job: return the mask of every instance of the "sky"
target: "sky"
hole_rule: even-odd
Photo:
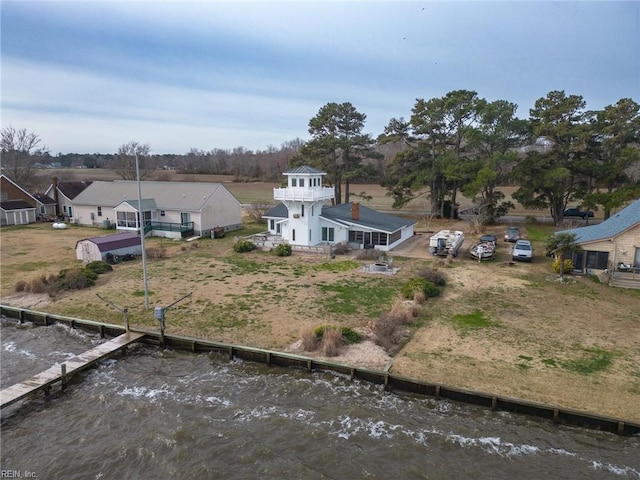
[[[640,103],[640,1],[493,2],[485,1],[214,1],[49,1],[0,0],[1,57],[1,125],[36,132],[50,153],[115,153],[120,145],[133,141],[149,144],[153,154],[184,154],[193,148],[203,150],[243,148],[259,152],[295,139],[309,140],[308,123],[329,102],[349,102],[366,117],[364,132],[377,137],[392,118],[409,118],[417,99],[427,100],[460,89],[473,90],[486,100],[507,100],[517,104],[519,118],[527,118],[536,101],[555,89],[583,97],[589,110],[601,109],[626,97]]]

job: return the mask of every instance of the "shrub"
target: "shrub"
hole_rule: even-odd
[[[413,299],[417,291],[418,292],[423,292],[426,298],[437,297],[440,293],[439,288],[432,282],[420,277],[416,277],[409,280],[402,286],[401,290],[402,294],[405,299]]]
[[[301,330],[301,345],[304,351],[310,352],[314,351],[318,348],[319,344],[319,339],[313,327],[306,327]]]
[[[98,275],[90,270],[79,268],[74,268],[76,269],[61,270],[58,276],[58,286],[63,289],[80,289],[87,288],[94,285]]]
[[[290,244],[283,243],[278,245],[277,245],[274,250],[275,254],[280,257],[291,256],[292,252],[292,248]]]
[[[376,338],[377,343],[390,353],[401,343],[404,333],[398,318],[390,314],[383,314],[374,323],[373,328]]]
[[[423,278],[428,281],[431,282],[437,286],[442,287],[446,285],[446,279],[444,273],[438,269],[432,268],[425,268],[418,273],[418,277]]]
[[[339,328],[333,327],[329,327],[324,330],[322,338],[322,349],[324,356],[331,357],[339,355],[343,340],[342,334]]]
[[[27,290],[28,285],[26,281],[24,280],[20,280],[16,282],[14,286],[14,291],[17,292],[23,292]]]
[[[349,247],[347,243],[343,242],[336,244],[332,247],[332,252],[337,255],[344,255],[348,253],[349,251]]]
[[[88,263],[85,268],[97,274],[102,274],[113,270],[111,265],[103,261],[94,261]]]
[[[244,239],[240,239],[234,244],[233,248],[236,253],[240,253],[247,252],[254,250],[256,247],[254,243],[248,240]]]
[[[360,334],[348,327],[337,327],[333,325],[322,325],[314,328],[314,334],[317,340],[322,340],[324,337],[324,335],[327,330],[337,330],[341,332],[341,336],[344,344],[351,344],[358,343],[362,341],[362,337]]]
[[[574,264],[572,260],[570,259],[564,259],[564,264],[563,273],[567,274],[572,272],[574,268]],[[554,272],[559,274],[560,272],[560,262],[562,261],[560,257],[557,257],[554,261],[552,265],[552,268]]]

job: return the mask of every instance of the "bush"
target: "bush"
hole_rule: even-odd
[[[319,344],[319,339],[313,327],[306,327],[301,330],[301,345],[304,351],[310,352],[314,351],[318,348]]]
[[[274,250],[275,254],[280,257],[291,256],[292,252],[292,248],[290,244],[283,243],[278,245],[277,245]]]
[[[425,268],[418,273],[418,277],[423,278],[428,281],[440,287],[444,287],[446,283],[446,279],[444,273],[438,269],[432,268]]]
[[[402,286],[401,291],[404,299],[413,299],[417,291],[418,292],[423,292],[426,298],[437,297],[440,293],[440,289],[432,282],[420,277],[416,277],[409,280]]]
[[[72,289],[83,289],[95,285],[95,281],[97,278],[97,274],[89,270],[81,268],[74,268],[76,269],[61,270],[58,276],[58,288],[71,290]]]
[[[332,252],[337,255],[344,255],[348,253],[349,251],[349,247],[347,243],[343,242],[336,244],[332,247]]]
[[[389,314],[384,314],[377,319],[373,325],[373,329],[376,336],[377,343],[390,353],[401,343],[404,336],[404,330],[401,326],[401,322],[396,316]]]
[[[103,261],[94,261],[88,263],[85,268],[97,274],[102,274],[113,270],[111,265]]]
[[[245,239],[240,239],[234,244],[233,248],[236,253],[242,253],[251,251],[255,249],[256,245],[252,242]]]
[[[22,292],[26,291],[28,286],[27,282],[23,280],[19,280],[14,286],[14,291],[17,292]]]
[[[343,343],[343,338],[340,329],[335,327],[329,327],[324,330],[322,338],[322,349],[324,356],[331,357],[339,355],[341,347]]]
[[[324,335],[327,330],[339,330],[344,344],[351,344],[358,343],[362,341],[362,336],[358,333],[348,327],[337,327],[333,325],[323,325],[315,328],[314,333],[316,339],[321,340],[324,338]]]
[[[570,259],[564,259],[564,264],[563,273],[567,274],[572,272],[574,268],[574,264],[572,260]],[[560,256],[553,261],[552,268],[554,272],[559,274],[560,272],[560,264],[561,260]]]

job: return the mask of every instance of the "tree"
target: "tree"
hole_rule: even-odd
[[[581,251],[582,248],[576,242],[576,236],[574,233],[560,232],[552,235],[547,239],[546,246],[546,252],[553,254],[555,259],[559,259],[559,271],[561,284],[564,281],[564,256],[569,253],[573,253]]]
[[[316,116],[309,121],[309,132],[312,136],[311,140],[301,148],[301,153],[295,161],[298,162],[307,160],[309,164],[326,172],[330,183],[335,187],[335,200],[337,204],[343,203],[342,187],[344,183],[344,202],[349,203],[351,180],[368,175],[367,169],[362,160],[375,158],[379,156],[374,149],[374,143],[369,134],[362,133],[367,115],[358,112],[351,103],[347,102],[341,104],[329,103],[322,107]]]
[[[597,173],[596,186],[602,189],[588,196],[585,203],[589,206],[602,205],[604,209],[604,219],[609,218],[611,209],[619,207],[629,200],[637,198],[638,194],[638,188],[631,176],[631,167],[640,161],[640,105],[628,98],[620,99],[615,105],[606,106],[603,110],[595,112],[591,121],[590,151],[593,156],[593,171]]]
[[[151,147],[147,144],[140,144],[135,141],[131,141],[120,146],[114,160],[114,169],[119,176],[125,180],[137,180],[136,169],[136,158],[137,156],[140,178],[141,180],[149,175],[153,169],[149,165],[148,157]]]
[[[547,151],[534,151],[529,153],[525,159],[521,160],[513,172],[521,187],[512,196],[524,206],[531,208],[549,208],[555,224],[561,223],[563,216],[563,212],[568,203],[585,198],[590,191],[590,169],[585,155],[586,147],[588,114],[584,112],[585,102],[581,96],[573,95],[568,96],[562,91],[552,91],[547,96],[536,101],[535,108],[530,110],[531,127],[534,138],[545,138],[551,146]]]
[[[2,129],[0,143],[2,155],[2,171],[14,181],[18,184],[28,187],[33,180],[34,174],[34,164],[48,154],[46,147],[41,146],[41,140],[38,134],[34,132],[29,132],[25,129],[17,130],[11,125]]]
[[[511,171],[516,164],[518,156],[516,149],[523,145],[528,136],[528,121],[515,118],[517,105],[505,100],[500,100],[492,102],[479,102],[477,124],[468,130],[466,136],[469,148],[473,151],[474,160],[468,163],[468,181],[461,191],[467,198],[476,198],[476,204],[483,207],[480,219],[483,223],[494,223],[499,218],[507,214],[510,209],[515,207],[512,202],[504,201],[505,196],[503,192],[496,190],[499,185],[504,185],[508,182]]]

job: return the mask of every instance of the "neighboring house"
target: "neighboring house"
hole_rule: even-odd
[[[34,194],[33,196],[38,200],[37,214],[38,218],[43,219],[54,219],[57,215],[57,204],[55,200],[44,194]]]
[[[374,248],[384,251],[389,251],[414,235],[414,226],[416,222],[392,215],[381,213],[355,202],[331,206],[324,203],[334,198],[334,188],[322,186],[322,179],[327,174],[308,166],[302,166],[283,173],[287,178],[287,187],[274,189],[274,199],[282,202],[262,216],[268,221],[268,234],[281,237],[282,241],[292,245],[308,247],[341,243],[348,243],[351,248]]]
[[[618,266],[622,264],[629,267],[628,271],[640,273],[640,199],[637,199],[625,208],[599,224],[567,230],[557,233],[575,233],[577,243],[582,247],[582,251],[573,254],[574,269],[582,273],[599,274],[605,271],[613,273],[620,270]]]
[[[143,181],[139,183],[142,196],[142,213],[145,235],[162,236],[176,238],[191,236],[209,236],[214,229],[219,228],[229,231],[240,229],[242,225],[240,201],[221,183]],[[95,226],[104,226],[115,224],[118,231],[138,231],[138,193],[137,182],[119,180],[114,182],[95,181],[77,196],[73,202],[73,222],[80,225]]]
[[[125,232],[121,233],[90,238],[81,240],[76,243],[76,258],[86,263],[94,261],[104,260],[108,253],[115,255],[123,255],[128,254],[139,255],[142,251],[140,234],[133,232]]]
[[[89,181],[79,181],[59,182],[57,176],[52,178],[53,182],[45,192],[45,195],[55,200],[56,208],[55,216],[62,216],[68,219],[73,219],[73,200],[93,182]]]
[[[0,225],[18,225],[32,223],[36,221],[38,205],[38,201],[35,197],[4,174],[0,174]]]

